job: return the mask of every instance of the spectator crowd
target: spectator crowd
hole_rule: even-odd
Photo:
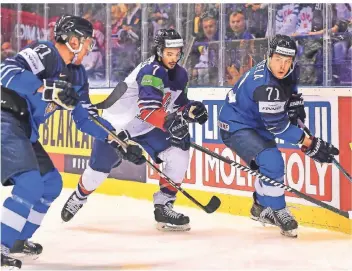
[[[352,85],[352,79],[352,11],[352,3],[330,4],[297,4],[293,3],[277,4],[200,4],[127,4],[120,3],[116,4],[22,4],[20,11],[17,4],[1,4],[1,59],[13,56],[21,48],[33,41],[39,39],[53,40],[53,28],[58,17],[66,13],[76,14],[85,18],[92,22],[94,30],[95,47],[83,63],[88,72],[91,87],[107,87],[123,80],[150,51],[155,33],[161,28],[178,28],[186,42],[183,64],[188,69],[191,86],[231,86],[254,65],[267,57],[268,39],[276,34],[286,34],[295,38],[298,49],[297,63],[300,85]],[[329,63],[325,60],[328,55],[331,59],[330,72],[324,82],[324,64]],[[331,42],[328,54],[326,49],[326,33],[330,38]],[[268,20],[270,11],[273,19],[272,23]]]

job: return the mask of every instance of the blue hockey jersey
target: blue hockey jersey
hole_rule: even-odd
[[[33,43],[26,47],[13,57],[5,60],[1,65],[1,85],[16,92],[26,100],[30,115],[30,119],[32,130],[30,140],[33,142],[37,141],[39,137],[38,131],[40,124],[45,122],[57,109],[61,110],[63,108],[52,102],[47,102],[42,100],[42,93],[36,93],[37,89],[43,85],[43,79],[62,80],[70,82],[78,93],[81,102],[72,111],[72,116],[78,129],[91,135],[101,140],[105,140],[107,136],[106,132],[92,122],[89,118],[89,112],[85,109],[91,106],[89,95],[89,87],[87,75],[83,66],[70,64],[66,65],[53,43],[44,41],[39,41]],[[111,124],[101,118],[99,119],[110,129],[112,129]]]
[[[161,64],[152,57],[149,63],[142,67],[138,73],[136,80],[139,87],[139,104],[144,105],[140,108],[148,108],[148,105],[152,106],[153,105],[160,107],[163,101],[164,94],[171,91],[174,92],[179,92],[174,103],[174,107],[179,107],[184,105],[188,103],[187,95],[187,91],[188,77],[186,70],[177,64],[174,69],[170,70],[166,70]]]
[[[288,101],[293,93],[297,93],[297,86],[294,71],[285,78],[280,80],[273,76],[267,65],[267,61],[265,60],[255,66],[240,78],[227,95],[225,102],[219,114],[219,127],[224,130],[231,132],[247,128],[251,128],[268,131],[274,136],[287,141],[293,144],[297,144],[303,135],[303,131],[290,123],[286,108]]]

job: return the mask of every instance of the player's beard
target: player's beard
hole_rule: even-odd
[[[177,63],[178,62],[171,62],[173,63],[168,63],[168,69],[174,69]]]

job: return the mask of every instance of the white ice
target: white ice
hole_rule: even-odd
[[[192,228],[190,232],[167,233],[156,230],[153,215],[153,202],[122,197],[94,194],[89,197],[88,202],[79,212],[73,220],[67,223],[62,222],[60,215],[61,209],[72,190],[64,189],[60,197],[53,204],[43,222],[42,226],[31,240],[40,243],[44,246],[43,253],[38,260],[23,259],[23,270],[161,270],[314,270],[352,270],[352,257],[351,253],[352,241],[349,235],[323,230],[301,227],[299,231],[299,238],[293,239],[281,236],[278,229],[274,227],[264,227],[259,223],[244,217],[239,217],[220,213],[208,214],[199,209],[175,206],[175,209],[190,216]],[[2,196],[2,202],[10,190],[6,189]]]

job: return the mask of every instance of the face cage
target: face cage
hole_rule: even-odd
[[[96,42],[94,38],[90,37],[77,37],[77,35],[70,35],[68,39],[65,43],[69,50],[76,55],[77,54],[83,49],[83,45],[88,38],[92,40],[91,41],[88,47],[88,51],[91,52],[95,46]],[[73,37],[75,37],[79,39],[80,44],[78,49],[76,50],[73,49],[69,43]]]

